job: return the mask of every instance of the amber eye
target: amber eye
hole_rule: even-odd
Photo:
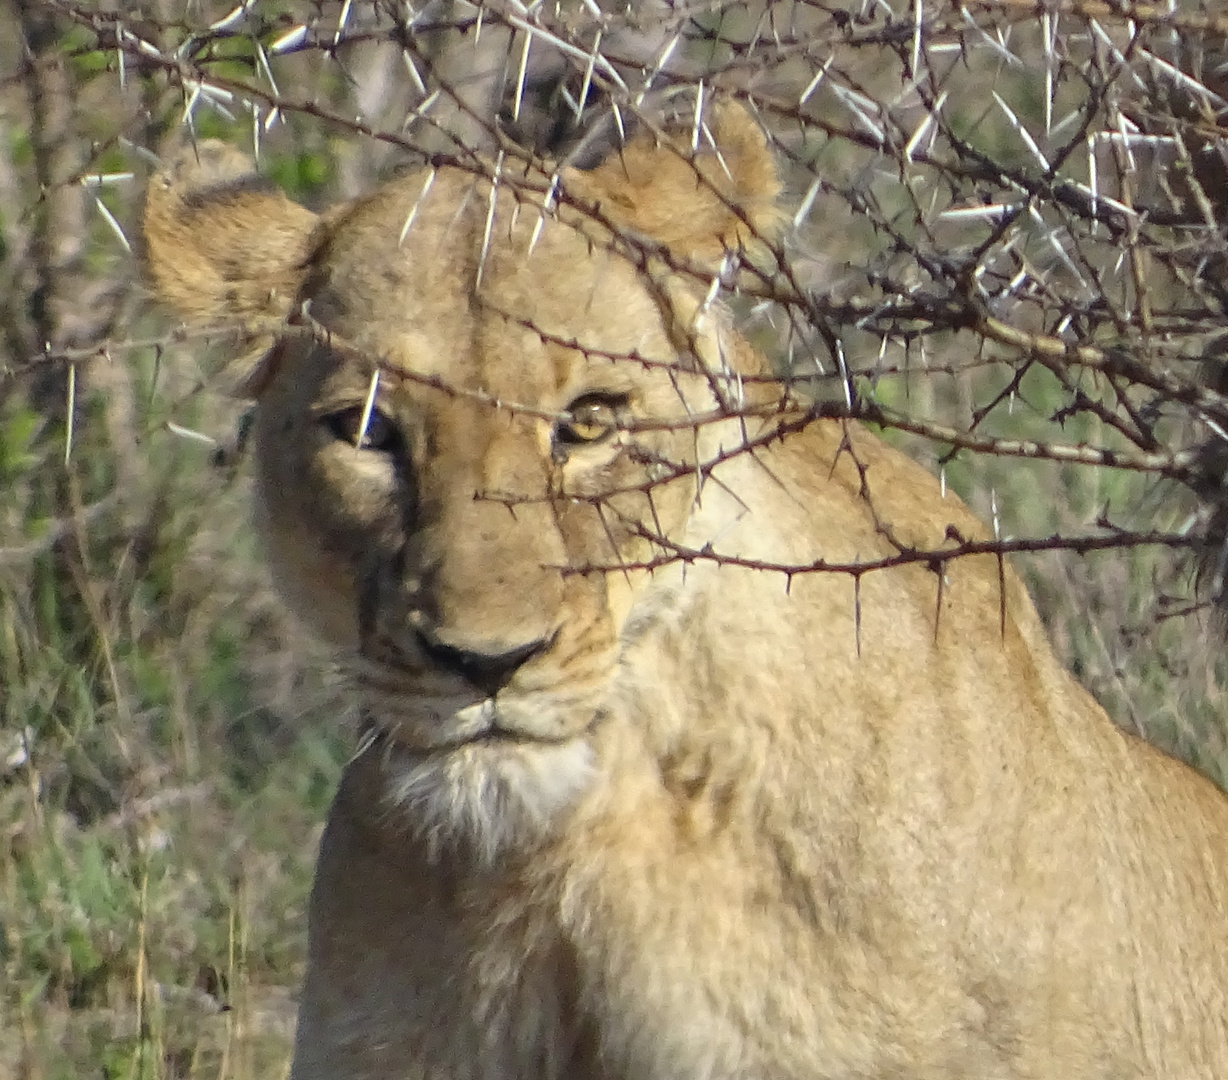
[[[599,442],[611,435],[618,427],[621,412],[625,409],[628,399],[626,395],[592,393],[584,395],[573,401],[556,425],[555,432],[555,442],[564,445],[590,444]]]
[[[385,414],[377,409],[372,409],[363,427],[364,409],[360,407],[351,407],[324,417],[324,423],[335,438],[359,449],[377,452],[392,452],[399,445],[400,437],[395,423]]]

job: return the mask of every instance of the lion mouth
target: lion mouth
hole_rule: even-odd
[[[509,749],[559,745],[586,737],[597,723],[597,712],[589,711],[565,724],[545,718],[549,712],[544,703],[533,704],[534,695],[504,703],[488,697],[475,702],[469,699],[450,697],[433,698],[404,692],[390,694],[365,687],[362,730],[376,732],[399,749],[417,755],[443,754],[467,748]]]
[[[361,698],[366,721],[385,731],[390,742],[410,753],[425,755],[467,748],[513,749],[564,744],[587,736],[598,720],[606,685],[582,682],[539,688],[506,687],[494,694],[431,671],[414,669],[361,654],[351,657],[344,668]]]

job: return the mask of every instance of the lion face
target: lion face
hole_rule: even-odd
[[[283,341],[272,358],[257,412],[258,519],[282,590],[302,617],[339,653],[373,720],[404,759],[397,798],[442,810],[469,831],[478,817],[507,826],[510,800],[538,821],[571,799],[592,775],[586,735],[601,720],[606,694],[617,673],[627,620],[654,591],[645,575],[597,572],[644,555],[647,535],[678,535],[694,502],[693,463],[700,448],[688,418],[717,408],[709,380],[680,362],[668,328],[674,309],[647,289],[632,264],[612,250],[591,252],[592,238],[502,193],[494,198],[462,173],[440,173],[423,195],[423,176],[407,176],[327,225],[319,237],[300,301],[332,340]]]

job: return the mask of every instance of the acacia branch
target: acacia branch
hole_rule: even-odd
[[[707,563],[781,575],[790,580],[794,577],[820,573],[841,574],[858,578],[874,572],[921,564],[936,573],[942,573],[945,564],[957,559],[986,555],[1000,557],[1012,554],[1063,551],[1084,555],[1092,552],[1150,547],[1160,547],[1176,550],[1190,550],[1198,547],[1198,540],[1187,533],[1160,531],[1127,531],[1081,536],[1052,535],[1041,538],[1008,538],[996,540],[960,540],[947,547],[935,549],[904,547],[893,554],[876,558],[842,561],[819,558],[806,562],[788,563],[756,559],[720,553],[708,546],[701,548],[687,547],[635,523],[628,523],[624,526],[660,550],[660,554],[649,559],[552,567],[566,574],[619,573],[660,570],[672,565]]]

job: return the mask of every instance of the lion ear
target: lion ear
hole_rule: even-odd
[[[662,140],[649,133],[638,135],[596,169],[586,172],[566,170],[563,182],[569,191],[598,205],[601,213],[616,225],[628,228],[662,243],[677,255],[706,263],[718,263],[726,252],[741,250],[757,262],[768,244],[779,235],[784,217],[776,202],[781,186],[775,163],[759,125],[741,105],[727,103],[711,107],[708,116],[713,146],[692,154],[688,140]]]
[[[285,317],[299,289],[316,215],[293,202],[257,173],[247,156],[215,139],[186,148],[149,182],[143,220],[145,261],[157,296],[191,322],[235,321],[250,327],[262,320]]]

